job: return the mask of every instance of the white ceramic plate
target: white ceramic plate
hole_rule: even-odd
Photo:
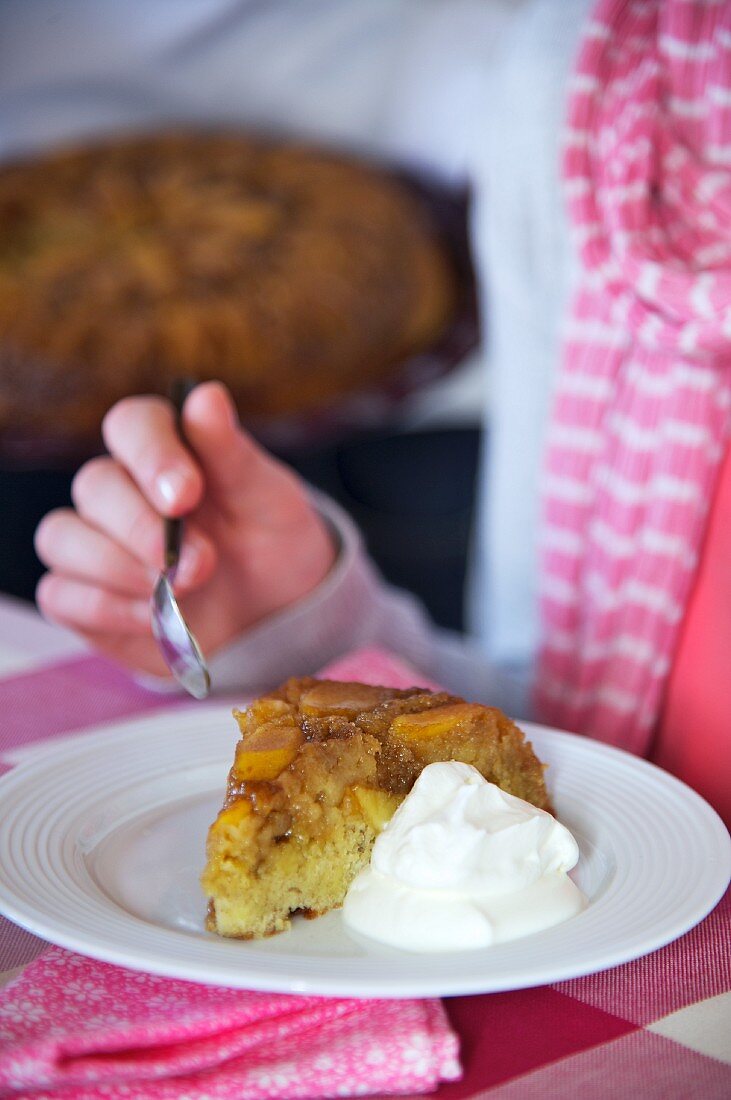
[[[297,920],[292,931],[260,942],[227,941],[204,931],[205,901],[198,886],[207,827],[219,808],[237,734],[228,708],[208,706],[141,719],[103,729],[69,745],[48,749],[0,780],[0,911],[45,939],[85,954],[136,969],[225,986],[315,994],[393,997],[464,994],[520,988],[588,974],[636,958],[678,937],[704,917],[722,895],[731,875],[731,840],[717,814],[689,788],[646,762],[588,740],[534,726],[525,727],[540,757],[549,764],[548,782],[560,819],[574,832],[582,853],[575,877],[590,902],[586,910],[566,923],[523,939],[482,950],[423,956],[389,949],[347,932],[337,911],[313,921]]]

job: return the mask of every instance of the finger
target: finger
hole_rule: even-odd
[[[124,596],[97,586],[47,573],[41,579],[36,590],[36,600],[39,608],[44,617],[58,624],[87,632],[143,636],[151,633],[149,600]]]
[[[154,508],[166,515],[175,516],[186,514],[197,506],[203,494],[203,480],[199,469],[189,451],[184,445],[177,430],[172,405],[163,398],[154,396],[139,396],[125,399],[117,403],[105,416],[103,424],[103,437],[110,454],[120,462]]]
[[[260,447],[240,426],[234,404],[227,388],[217,381],[198,385],[188,397],[183,409],[183,427],[186,440],[199,462],[205,478],[206,490],[219,505],[234,513],[241,512],[252,518],[257,517],[262,510],[269,511],[276,506],[278,495],[284,490],[291,492],[296,480],[289,470]]]
[[[70,508],[55,510],[44,517],[36,530],[34,544],[39,559],[50,569],[66,577],[109,588],[121,594],[141,598],[148,596],[157,572],[146,566],[121,545],[86,522]]]
[[[142,564],[157,571],[163,566],[163,525],[160,517],[145,499],[128,474],[111,457],[94,458],[81,468],[72,482],[71,494],[78,513],[86,522],[111,538]],[[201,584],[215,569],[216,555],[212,543],[192,522],[186,522],[178,574],[175,583],[188,588]]]
[[[75,627],[75,633],[79,636],[95,651],[106,655],[137,673],[143,673],[164,678],[173,683],[173,678],[161,654],[158,646],[152,637],[131,635],[118,635],[82,630]]]

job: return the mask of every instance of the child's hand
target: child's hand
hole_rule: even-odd
[[[46,515],[36,531],[36,552],[49,569],[37,588],[37,602],[45,617],[76,630],[101,651],[139,670],[159,674],[168,672],[152,639],[148,601],[154,581],[162,566],[163,533],[160,515],[186,516],[182,555],[175,586],[184,616],[208,656],[248,627],[306,595],[325,577],[336,555],[330,538],[297,476],[258,447],[240,428],[229,393],[220,383],[204,383],[192,390],[183,409],[184,446],[175,430],[172,406],[162,398],[147,396],[121,400],[106,416],[103,429],[109,456],[92,459],[79,470],[71,487],[75,509],[60,509]]]

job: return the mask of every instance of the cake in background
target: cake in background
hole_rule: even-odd
[[[31,447],[83,448],[98,439],[102,416],[119,398],[137,393],[167,391],[174,376],[225,381],[235,396],[244,422],[252,427],[324,410],[348,395],[387,388],[407,363],[443,339],[463,304],[456,253],[421,189],[382,167],[290,140],[269,140],[241,132],[208,130],[159,133],[94,142],[7,165],[0,171],[0,446],[11,453]]]

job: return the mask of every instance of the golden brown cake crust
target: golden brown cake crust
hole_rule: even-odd
[[[417,688],[403,690],[299,677],[236,713],[242,735],[229,776],[224,807],[209,831],[207,865],[202,882],[210,901],[208,927],[222,934],[245,937],[267,935],[288,927],[291,912],[321,913],[340,904],[353,877],[368,862],[375,837],[428,763],[452,759],[473,765],[491,782],[539,807],[551,810],[542,766],[520,729],[498,709],[468,703],[454,695]]]
[[[432,344],[449,322],[454,304],[454,274],[429,217],[411,192],[386,173],[340,156],[292,143],[277,143],[226,133],[175,133],[125,139],[61,152],[0,170],[0,430],[54,426],[57,432],[95,432],[104,411],[122,395],[165,391],[172,375],[222,379],[232,387],[242,408],[254,417],[305,410],[383,378],[396,363]]]

